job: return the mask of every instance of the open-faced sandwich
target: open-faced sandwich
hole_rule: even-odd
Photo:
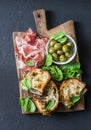
[[[61,83],[60,88],[60,102],[61,102],[68,108],[70,108],[76,104],[74,103],[77,103],[82,97],[87,90],[85,87],[87,85],[85,83],[76,78],[71,78],[66,80],[65,80]]]
[[[42,113],[44,115],[49,115],[54,111],[56,111],[54,110],[58,107],[59,99],[59,95],[57,87],[55,83],[51,80],[50,80],[48,84],[47,84],[44,92],[43,95],[38,98],[34,98],[34,101],[40,113]]]
[[[51,78],[51,77],[48,71],[43,71],[43,70],[39,68],[37,68],[33,69],[30,73],[29,71],[26,76],[20,81],[20,86],[23,88],[21,89],[28,90],[32,93],[40,95],[42,95],[47,84]]]

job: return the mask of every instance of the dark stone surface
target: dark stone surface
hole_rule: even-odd
[[[40,0],[0,0],[0,130],[54,130],[90,130],[91,128],[91,88],[90,84],[91,74],[91,62],[90,58],[91,50],[91,1],[89,0],[76,0],[74,1],[70,0],[68,3],[68,0],[62,0],[64,1],[58,0],[44,0],[46,1]],[[70,113],[56,113],[53,115],[49,117],[42,117],[44,116],[38,114],[32,115],[22,115],[18,100],[19,96],[18,83],[16,70],[14,54],[13,50],[12,33],[14,31],[26,31],[30,26],[35,32],[36,30],[34,19],[32,12],[32,11],[36,9],[41,9],[39,8],[44,8],[47,12],[47,17],[48,29],[54,27],[59,24],[69,20],[69,19],[73,19],[75,21],[75,25],[76,33],[78,44],[78,49],[81,63],[83,71],[84,71],[83,76],[83,80],[87,83],[88,91],[86,95],[85,94],[86,105],[86,109],[87,110],[78,112]]]

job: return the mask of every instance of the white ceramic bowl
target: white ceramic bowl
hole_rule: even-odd
[[[68,39],[68,41],[73,43],[73,51],[72,55],[68,60],[63,62],[59,61],[54,61],[53,59],[53,63],[60,65],[62,65],[66,64],[70,62],[75,58],[77,51],[77,47],[76,43],[72,37],[66,34],[65,34]],[[50,45],[49,46],[50,41],[54,38],[49,39],[49,40],[46,47],[46,52],[48,55],[49,51]]]

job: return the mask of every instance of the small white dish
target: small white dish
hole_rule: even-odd
[[[77,45],[73,38],[70,36],[66,34],[65,35],[68,39],[68,41],[73,43],[73,52],[71,57],[66,61],[60,62],[62,61],[54,61],[53,59],[53,63],[60,65],[62,65],[66,64],[70,62],[75,58],[77,51]],[[46,47],[46,52],[48,55],[49,51],[50,45],[49,45],[51,40],[54,38],[49,39],[49,40]]]

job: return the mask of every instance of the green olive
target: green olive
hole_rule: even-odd
[[[52,54],[54,60],[57,61],[59,60],[59,56],[55,53]]]
[[[61,55],[65,53],[61,50],[58,50],[57,53],[59,55]]]
[[[55,45],[56,41],[54,39],[50,41],[50,46],[53,47]]]
[[[62,49],[64,53],[70,51],[70,47],[66,45],[64,45],[63,44]]]
[[[49,52],[51,54],[55,52],[55,51],[54,47],[50,47]]]
[[[68,41],[67,46],[72,47],[73,47],[73,43],[72,42],[69,42]]]
[[[57,50],[61,49],[62,47],[61,43],[57,43],[54,45],[54,49]]]
[[[65,55],[67,58],[70,58],[72,54],[71,52],[66,52]]]
[[[60,61],[63,62],[67,60],[66,56],[65,55],[61,55],[60,57]]]

